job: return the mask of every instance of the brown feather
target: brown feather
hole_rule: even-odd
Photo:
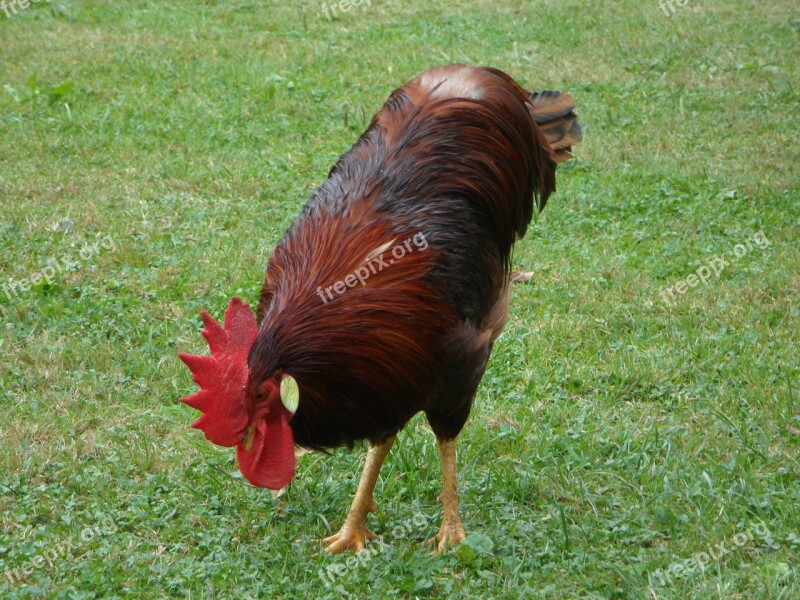
[[[532,118],[538,123],[546,123],[572,113],[576,105],[575,99],[567,93],[554,91],[543,91],[530,94],[529,99],[531,106],[530,110]]]

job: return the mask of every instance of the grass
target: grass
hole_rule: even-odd
[[[797,598],[800,545],[800,381],[799,340],[800,104],[797,6],[791,1],[695,0],[666,17],[655,0],[517,2],[374,0],[328,21],[316,2],[101,2],[52,0],[0,18],[0,250],[1,284],[29,280],[52,260],[72,261],[72,268],[17,294],[0,292],[0,440],[0,596],[8,598],[179,597],[190,598],[297,597]],[[559,192],[516,250],[514,267],[535,272],[531,283],[516,286],[509,325],[498,343],[460,443],[460,489],[468,542],[443,556],[429,556],[420,544],[438,528],[440,475],[433,438],[423,419],[411,421],[386,463],[376,492],[380,508],[370,525],[384,540],[358,559],[325,556],[317,541],[340,526],[354,491],[363,452],[304,455],[289,493],[278,499],[242,483],[231,452],[214,447],[188,426],[196,414],[176,400],[195,389],[176,350],[201,351],[198,308],[219,314],[233,294],[255,302],[268,255],[307,197],[393,89],[429,66],[457,61],[501,67],[530,88],[565,89],[575,94],[586,135],[574,162],[559,171]],[[665,304],[660,295],[721,255],[732,262],[722,272]],[[770,244],[736,251],[759,231]],[[708,562],[703,570],[679,571],[696,557]]]

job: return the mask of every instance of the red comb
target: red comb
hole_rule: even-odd
[[[216,444],[231,447],[242,441],[249,421],[250,411],[246,389],[248,381],[248,354],[257,336],[257,324],[252,312],[247,304],[234,297],[225,313],[224,328],[205,311],[200,312],[205,328],[201,333],[207,339],[212,356],[204,356],[179,353],[179,357],[193,373],[193,380],[202,388],[196,393],[179,400],[204,413],[191,426],[202,430],[207,439]]]

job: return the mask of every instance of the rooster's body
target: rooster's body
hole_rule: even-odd
[[[444,481],[444,523],[435,541],[439,549],[464,538],[456,497],[454,441],[466,421],[493,344],[502,331],[508,312],[509,257],[514,241],[524,234],[533,214],[535,197],[540,211],[555,186],[555,165],[581,137],[570,96],[551,92],[530,95],[500,70],[456,65],[429,70],[393,94],[352,149],[340,159],[277,246],[269,262],[257,312],[258,332],[247,356],[249,409],[244,446],[240,444],[240,463],[249,450],[260,407],[274,401],[277,387],[289,376],[299,387],[299,407],[283,416],[296,444],[318,450],[369,439],[371,447],[359,490],[341,532],[327,540],[331,551],[365,547],[367,513],[375,509],[371,493],[381,464],[401,427],[414,415],[423,410],[440,444]],[[245,457],[241,468],[253,483],[272,487],[276,480],[258,460],[290,460],[266,441],[256,457]]]

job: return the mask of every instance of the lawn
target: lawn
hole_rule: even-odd
[[[794,0],[632,1],[374,0],[331,14],[323,2],[45,0],[0,11],[0,510],[0,598],[388,598],[800,598],[800,305],[800,12]],[[189,426],[197,413],[177,400],[196,389],[176,352],[204,352],[198,309],[219,316],[233,294],[255,303],[271,250],[333,162],[351,145],[392,90],[428,67],[453,62],[498,66],[532,89],[563,89],[575,95],[585,135],[574,160],[558,169],[558,192],[515,250],[514,267],[534,275],[514,288],[509,324],[497,344],[459,445],[460,489],[467,542],[440,556],[430,556],[421,543],[439,527],[441,478],[434,439],[423,418],[415,418],[399,438],[382,472],[370,525],[381,538],[356,557],[324,554],[318,541],[340,527],[356,487],[363,450],[304,455],[289,491],[278,499],[242,480],[232,451],[215,447]]]

